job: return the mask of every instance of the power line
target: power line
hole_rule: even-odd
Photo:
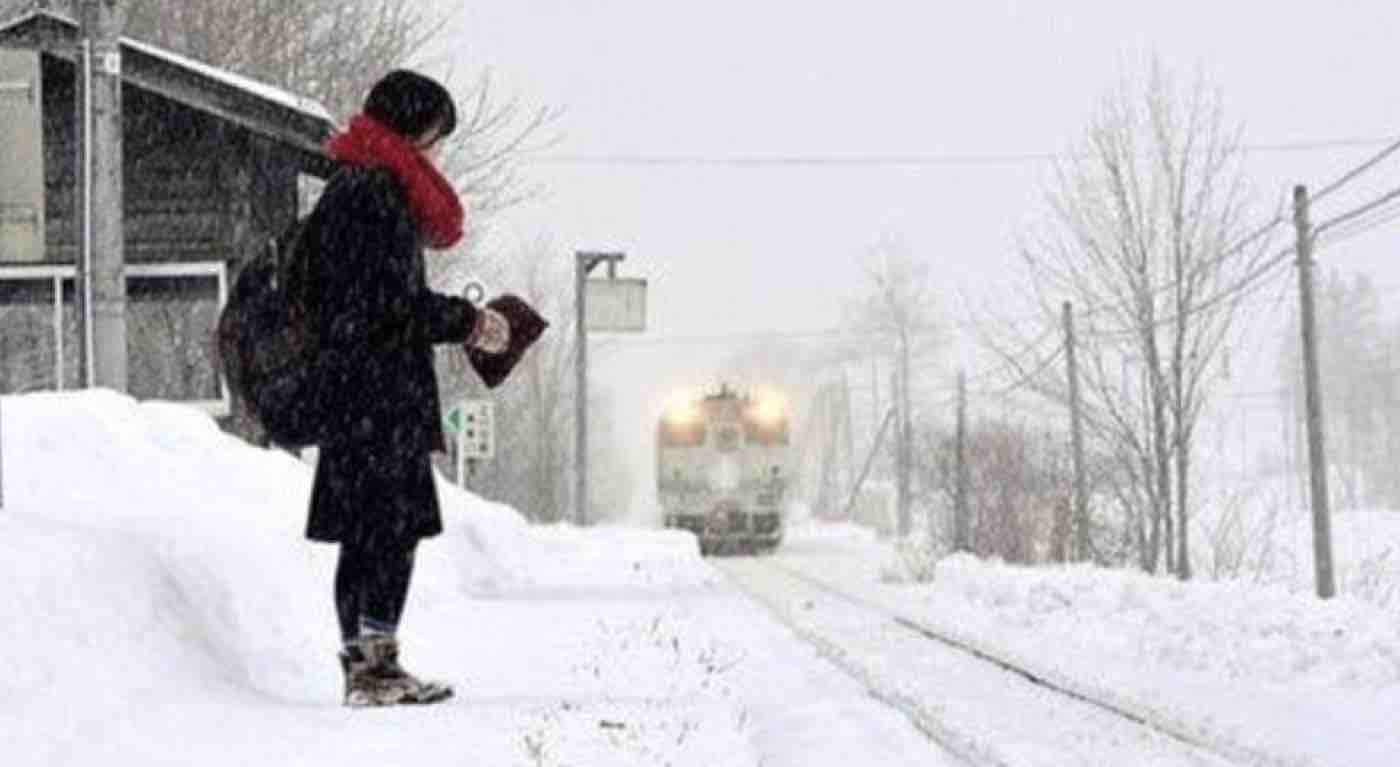
[[[772,340],[803,340],[879,338],[886,334],[876,330],[853,332],[834,328],[823,330],[779,331],[701,336],[660,337],[629,339],[623,342],[628,347],[674,344],[706,344]],[[1314,235],[1321,245],[1332,245],[1389,222],[1400,216],[1400,209],[1387,212],[1368,222],[1362,221],[1321,243],[1321,236],[1330,230],[1373,212],[1400,199],[1400,187],[1371,202],[1330,219],[1314,228]],[[1238,294],[1251,292],[1256,284],[1295,251],[1290,245],[1217,294],[1190,307],[1185,315],[1172,314],[1154,323],[1154,328],[1161,328],[1209,309]],[[1272,232],[1288,219],[1282,212],[1193,270],[1198,271],[1217,265]],[[1351,170],[1323,189],[1324,193],[1336,190],[1396,151],[1400,151],[1400,141],[1392,143],[1365,163]],[[979,330],[972,322],[943,322],[939,326],[955,328],[962,331]],[[1106,306],[1090,304],[1083,309],[1083,317],[1090,318],[1109,310]],[[1174,282],[1153,290],[1152,300],[1177,287]],[[1013,318],[1013,321],[1032,321],[1043,318],[1038,315]],[[998,370],[989,370],[975,375],[979,378],[996,375]],[[1027,352],[1040,344],[1048,333],[1028,345]],[[1346,144],[1375,143],[1375,140],[1357,140]],[[1282,150],[1283,145],[1273,145],[1271,149]],[[1105,334],[1099,331],[1090,331],[1102,338]],[[1120,334],[1137,334],[1137,329]]]
[[[861,332],[855,333],[836,328],[821,330],[763,331],[685,336],[644,336],[607,338],[604,342],[612,342],[627,348],[631,348],[660,345],[699,345],[729,343],[756,342],[768,340],[814,340],[844,337],[859,337],[880,335],[877,331]]]
[[[1391,204],[1388,210],[1380,209],[1370,219],[1356,220],[1338,229],[1334,230],[1326,240],[1318,242],[1321,246],[1328,247],[1338,244],[1359,235],[1385,225],[1400,218],[1400,205]]]
[[[1062,156],[1052,153],[1009,153],[1005,154],[990,154],[880,155],[876,154],[830,155],[817,154],[805,155],[638,155],[622,154],[600,155],[556,155],[539,157],[528,162],[543,165],[657,167],[721,167],[740,168],[763,167],[866,167],[1016,165],[1052,161]]]
[[[1395,189],[1368,203],[1334,217],[1314,228],[1313,235],[1321,245],[1332,245],[1400,218],[1400,205],[1387,208],[1400,199],[1400,189]],[[885,333],[875,330],[853,332],[836,328],[827,330],[766,332],[743,334],[638,339],[628,343],[628,347],[665,344],[722,343],[744,341],[814,339],[858,339],[883,337]],[[1257,289],[1271,273],[1294,253],[1295,247],[1289,246],[1255,267],[1229,287],[1192,306],[1183,314],[1174,314],[1155,322],[1153,328],[1160,328],[1205,311],[1224,301],[1245,295]],[[972,380],[992,379],[1010,370],[1021,371],[1021,359],[1035,351],[1055,331],[1052,326],[1014,355],[998,365],[970,376]],[[973,391],[977,396],[1006,397],[1029,384],[1065,351],[1064,343],[1060,343],[1054,351],[1010,386],[995,390]],[[1270,233],[1287,218],[1281,212],[1197,269],[1209,268]],[[1318,196],[1337,190],[1400,149],[1400,142],[1392,142],[1379,153],[1326,186]],[[1106,306],[1090,304],[1083,313],[1087,318],[1107,310]],[[1176,288],[1174,283],[1152,291],[1156,295]],[[974,327],[966,323],[943,323],[964,330]],[[1105,333],[1089,330],[1091,334],[1104,338]],[[1322,235],[1334,230],[1324,243]],[[1121,333],[1135,335],[1141,331],[1135,330]],[[1377,213],[1368,220],[1362,217]]]
[[[1062,342],[1057,345],[1054,351],[1043,359],[1031,370],[1023,374],[1013,383],[1005,387],[991,390],[978,390],[968,392],[981,397],[1003,399],[1008,397],[1028,385],[1061,357],[1066,349],[1066,344]],[[1021,366],[1016,366],[1019,371]]]
[[[624,336],[608,337],[599,340],[599,344],[616,343],[619,347],[632,348],[659,345],[704,345],[709,344],[799,340],[862,340],[888,338],[893,331],[886,329],[849,329],[835,327],[822,329],[758,331],[693,335],[661,336]],[[940,320],[927,329],[934,334],[945,332],[974,333],[980,330],[976,323],[968,321]],[[1027,322],[1036,320],[1039,316],[1023,315],[1009,320]]]
[[[1400,139],[1389,144],[1374,156],[1346,173],[1314,194],[1310,200],[1314,204],[1361,175],[1400,149]]]
[[[864,153],[842,155],[821,153],[809,154],[556,154],[523,158],[527,164],[563,166],[758,168],[769,167],[909,167],[966,166],[996,166],[1037,164],[1078,157],[1080,153],[1030,152],[1003,153],[936,153],[886,154]],[[1237,147],[1241,154],[1329,150],[1378,146],[1391,141],[1389,137],[1381,138],[1371,137],[1251,144]]]
[[[1257,266],[1229,288],[1187,310],[1186,317],[1199,313],[1235,296],[1249,293],[1268,276],[1269,272],[1281,264],[1286,263],[1288,259],[1295,251],[1294,246],[1289,246],[1279,251],[1274,257]],[[1176,321],[1174,316],[1171,321]]]
[[[1354,219],[1395,200],[1400,198],[1400,188],[1396,188],[1371,201],[1352,210],[1334,217],[1316,226],[1313,231],[1314,238],[1336,226]]]

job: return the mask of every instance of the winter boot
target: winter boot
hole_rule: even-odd
[[[394,637],[385,635],[371,635],[349,642],[340,656],[342,668],[345,674],[345,705],[355,707],[436,703],[452,697],[452,688],[444,684],[421,681],[404,670],[398,663],[398,644]]]
[[[359,642],[355,641],[347,643],[339,658],[344,675],[344,705],[352,707],[382,706],[396,704],[402,696],[402,691],[384,683],[375,672],[373,658]]]

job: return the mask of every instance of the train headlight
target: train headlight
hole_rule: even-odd
[[[701,420],[701,414],[699,406],[690,394],[683,392],[678,392],[666,400],[663,412],[663,417],[667,423],[678,426],[695,424]]]
[[[751,407],[752,417],[760,424],[767,427],[775,426],[785,420],[788,408],[785,399],[779,395],[771,392],[762,394]]]

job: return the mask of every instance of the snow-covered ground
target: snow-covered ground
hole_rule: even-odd
[[[0,397],[4,503],[0,515],[0,658],[0,751],[5,765],[239,764],[748,765],[952,764],[905,716],[879,702],[697,554],[693,539],[676,532],[620,528],[531,527],[513,510],[441,484],[447,532],[423,545],[402,636],[409,667],[456,684],[459,696],[439,707],[351,711],[340,706],[335,623],[330,596],[335,549],[302,539],[312,467],[285,453],[252,448],[221,432],[197,410],[96,392]],[[1369,600],[1348,594],[1324,604],[1310,597],[1302,575],[1277,568],[1265,582],[1189,583],[1084,567],[1021,569],[959,556],[942,561],[929,584],[890,583],[890,547],[857,528],[798,525],[773,562],[834,583],[903,616],[952,633],[1072,687],[1158,718],[1238,755],[1297,765],[1400,765],[1400,634],[1384,537],[1397,527],[1387,514],[1338,514],[1339,550],[1366,548],[1372,565],[1343,583],[1370,583]],[[1006,723],[975,730],[980,752],[1017,754],[1016,711],[1006,711]],[[864,635],[857,638],[892,663],[898,653]]]
[[[312,467],[284,453],[252,448],[218,431],[206,416],[182,406],[148,403],[101,391],[0,397],[4,503],[0,515],[0,659],[0,763],[7,765],[344,765],[375,764],[586,765],[760,765],[939,764],[943,759],[905,719],[881,705],[749,601],[697,555],[693,538],[661,530],[530,528],[514,511],[442,484],[446,533],[423,545],[402,633],[405,662],[423,675],[454,681],[459,695],[444,706],[352,711],[339,706],[340,684],[331,588],[335,549],[302,538]]]
[[[1017,663],[1072,688],[1169,723],[1240,756],[1277,757],[1282,764],[1345,765],[1400,765],[1400,617],[1379,605],[1348,595],[1324,602],[1309,596],[1306,588],[1238,582],[1181,582],[1134,573],[1079,566],[1025,569],[958,555],[939,562],[932,582],[924,584],[890,582],[899,569],[897,556],[864,529],[836,526],[794,530],[778,561]],[[1342,540],[1354,540],[1347,523],[1353,519],[1373,530],[1383,523],[1377,515],[1338,515]]]

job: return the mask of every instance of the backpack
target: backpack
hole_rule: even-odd
[[[318,338],[314,321],[300,295],[311,256],[308,240],[301,237],[305,218],[295,221],[245,261],[232,284],[217,324],[217,345],[221,368],[231,393],[245,404],[249,414],[259,423],[272,443],[288,447],[311,445],[320,440],[319,426],[325,422],[318,410]]]

